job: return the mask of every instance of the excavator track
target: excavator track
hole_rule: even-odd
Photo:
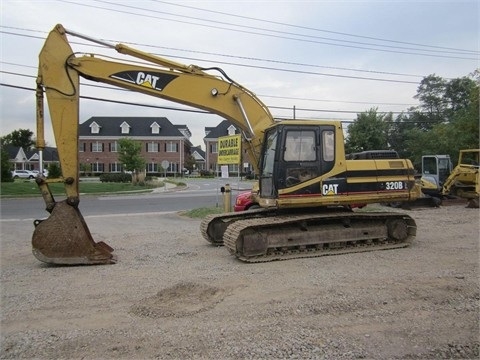
[[[285,215],[263,217],[255,217],[238,220],[228,226],[223,236],[224,244],[232,255],[243,261],[252,263],[350,253],[400,248],[409,246],[416,234],[416,223],[409,215],[388,212],[376,213],[341,212],[337,213]]]
[[[223,246],[223,236],[228,226],[237,221],[252,218],[264,217],[274,215],[274,211],[267,209],[254,209],[249,211],[239,212],[233,212],[221,214],[215,214],[207,216],[203,219],[200,225],[201,233],[205,240],[216,246]]]

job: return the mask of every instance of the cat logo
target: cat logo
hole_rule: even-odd
[[[111,78],[132,84],[156,90],[161,91],[173,80],[178,76],[176,75],[166,74],[158,72],[134,71],[123,71],[110,75]]]
[[[323,184],[322,189],[322,195],[335,195],[337,194],[338,184]]]
[[[150,74],[142,72],[138,72],[136,82],[137,85],[140,85],[146,87],[152,88],[156,88],[157,81],[159,80],[159,77],[152,74]]]

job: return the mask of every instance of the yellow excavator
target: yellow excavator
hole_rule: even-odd
[[[415,183],[413,166],[409,160],[392,157],[390,151],[372,151],[361,154],[352,159],[345,154],[343,132],[340,121],[291,120],[275,121],[269,110],[252,92],[231,79],[219,67],[203,68],[193,65],[185,65],[137,50],[122,44],[115,45],[67,30],[59,24],[49,34],[39,56],[37,84],[37,143],[41,165],[45,145],[43,99],[46,94],[63,176],[58,179],[36,178],[50,216],[43,220],[36,220],[32,239],[33,253],[38,260],[52,264],[108,264],[117,262],[112,247],[102,242],[95,243],[79,209],[79,179],[78,142],[80,77],[184,104],[211,112],[225,118],[241,129],[246,149],[255,164],[259,182],[257,200],[262,209],[240,213],[229,213],[208,217],[201,222],[200,230],[206,240],[214,244],[224,244],[231,254],[246,262],[254,262],[396,248],[409,246],[416,234],[416,222],[405,213],[352,211],[350,205],[415,200],[419,193]],[[138,62],[106,58],[99,55],[74,53],[68,41],[67,35],[81,38],[112,49]],[[49,188],[49,182],[62,181],[67,195],[65,200],[56,203]]]
[[[480,149],[465,149],[459,151],[459,157],[457,166],[453,170],[445,181],[442,188],[442,194],[446,196],[449,195],[457,196],[461,198],[467,199],[467,208],[479,208],[480,186],[480,177],[479,173],[480,157]]]

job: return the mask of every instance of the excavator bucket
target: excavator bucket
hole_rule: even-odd
[[[66,201],[57,202],[50,215],[46,220],[37,220],[34,222],[35,228],[32,239],[33,254],[40,261],[51,264],[68,265],[86,265],[109,264],[116,263],[116,256],[112,254],[113,248],[102,242],[96,243],[93,239],[83,217],[77,207],[69,205]]]

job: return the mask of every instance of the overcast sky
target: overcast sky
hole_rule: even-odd
[[[214,1],[102,0],[1,0],[1,77],[0,96],[1,136],[19,128],[35,130],[35,82],[38,54],[49,31],[58,23],[70,30],[111,42],[118,42],[186,64],[221,67],[230,77],[258,95],[275,117],[292,118],[302,118],[354,120],[357,114],[373,107],[382,112],[401,112],[418,103],[413,97],[422,78],[433,73],[447,79],[467,76],[479,67],[480,1],[420,1],[416,0],[394,1],[319,1],[266,1],[218,0]],[[94,116],[166,116],[173,124],[186,124],[192,133],[192,143],[203,147],[204,127],[216,126],[222,119],[215,115],[115,104],[91,100],[81,100],[80,123]],[[98,84],[82,79],[81,95],[134,102],[141,104],[189,109],[179,104],[140,94],[127,94],[115,89],[99,89]],[[70,38],[74,50],[120,57],[114,51],[103,49],[77,38]],[[46,139],[49,145],[55,146],[47,112]]]

